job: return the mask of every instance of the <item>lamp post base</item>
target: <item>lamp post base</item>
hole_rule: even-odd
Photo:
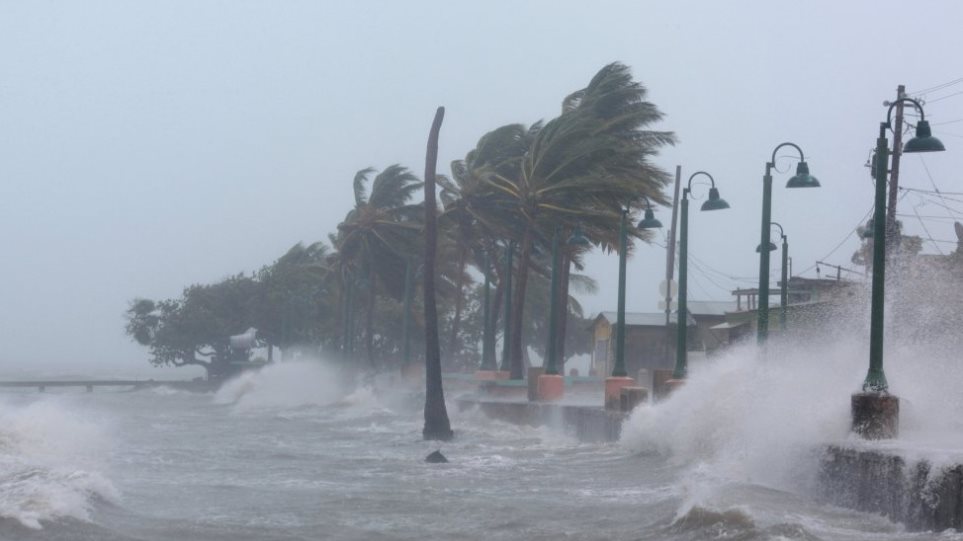
[[[605,381],[604,402],[606,410],[620,411],[621,407],[621,390],[623,387],[636,386],[635,380],[630,377],[608,377]]]
[[[675,390],[685,385],[686,379],[680,379],[672,378],[664,382],[664,388],[665,396],[672,394]]]
[[[860,436],[866,439],[889,439],[898,437],[899,400],[896,396],[883,392],[861,392],[853,394],[851,398],[852,416],[852,430]]]
[[[407,382],[415,383],[420,381],[423,382],[424,378],[424,363],[410,362],[401,366],[401,373],[402,379]]]
[[[564,394],[564,376],[543,374],[538,376],[536,396],[538,401],[553,401],[560,400]]]
[[[475,380],[484,381],[505,380],[509,378],[510,372],[506,371],[490,370],[477,370],[474,375]]]

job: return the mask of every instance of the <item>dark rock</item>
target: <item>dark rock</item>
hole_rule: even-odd
[[[449,462],[445,456],[439,451],[441,450],[437,450],[427,455],[424,462],[431,463],[447,463]]]

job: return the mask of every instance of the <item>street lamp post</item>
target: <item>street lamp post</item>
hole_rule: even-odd
[[[785,332],[786,329],[788,296],[788,277],[787,273],[788,269],[788,240],[781,225],[775,221],[770,224],[779,228],[782,241],[782,249],[781,280],[780,303],[780,329]],[[768,246],[768,251],[775,251],[777,248],[775,244],[769,241]],[[761,252],[762,244],[756,247],[756,252]]]
[[[539,400],[547,401],[561,399],[564,393],[564,375],[559,374],[557,354],[557,333],[559,284],[558,271],[559,226],[555,226],[552,243],[552,258],[549,314],[548,315],[549,329],[544,373],[537,378],[536,394]],[[590,243],[581,232],[580,227],[576,227],[572,235],[566,242],[570,245],[586,245]],[[561,309],[563,314],[567,311],[567,301]]]
[[[719,192],[714,183],[714,179],[710,174],[703,171],[699,171],[690,175],[687,186],[683,191],[683,197],[681,205],[680,224],[679,286],[678,291],[677,328],[676,362],[672,377],[669,381],[670,388],[681,384],[687,374],[687,325],[688,321],[687,300],[687,263],[688,225],[688,197],[692,189],[692,181],[696,176],[703,175],[710,179],[710,189],[708,198],[701,206],[702,211],[720,210],[729,208],[729,204],[719,196]]]
[[[851,399],[853,431],[867,439],[894,438],[898,433],[899,399],[888,393],[888,385],[883,369],[885,274],[886,189],[889,154],[886,130],[891,128],[891,116],[894,107],[901,103],[910,103],[920,112],[920,118],[916,128],[916,135],[904,145],[903,152],[910,153],[944,151],[946,147],[932,133],[920,103],[915,100],[903,97],[891,104],[887,112],[887,120],[880,124],[876,150],[876,168],[875,205],[872,230],[873,246],[873,256],[869,369],[863,384],[862,392],[853,394]]]
[[[763,180],[763,200],[760,245],[766,246],[769,242],[771,215],[772,180],[771,170],[775,167],[775,162],[778,151],[784,147],[791,147],[798,151],[800,159],[797,165],[796,173],[787,183],[786,188],[804,188],[819,187],[820,185],[817,179],[809,174],[809,167],[805,160],[803,152],[799,146],[790,142],[785,142],[776,146],[772,153],[771,160],[766,163],[765,174]],[[768,333],[769,275],[769,250],[760,250],[760,259],[757,316],[757,339],[760,344],[765,343]]]
[[[605,387],[605,409],[619,409],[621,388],[634,384],[634,378],[629,377],[625,364],[625,307],[626,285],[626,266],[628,243],[627,225],[628,209],[621,210],[619,237],[619,274],[618,291],[615,354],[615,363],[610,377],[606,378]],[[638,225],[639,229],[647,230],[662,227],[661,222],[654,218],[654,213],[648,199],[643,196],[646,206],[644,217]]]

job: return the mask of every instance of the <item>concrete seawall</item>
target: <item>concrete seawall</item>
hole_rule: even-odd
[[[881,451],[830,446],[826,450],[822,459],[818,485],[822,500],[839,506],[883,515],[916,531],[940,531],[951,528],[963,531],[963,465],[958,463],[945,466],[936,466],[924,459],[907,460],[900,456]]]
[[[605,411],[601,406],[574,405],[504,400],[490,400],[475,398],[458,398],[454,400],[460,409],[478,408],[489,417],[517,424],[533,426],[552,426],[566,431],[584,442],[617,442],[621,434],[621,427],[627,413]]]

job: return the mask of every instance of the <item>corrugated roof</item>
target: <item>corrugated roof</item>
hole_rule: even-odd
[[[737,303],[734,301],[699,301],[687,300],[687,306],[688,310],[691,314],[698,315],[721,316],[728,312],[735,312],[737,309]]]
[[[649,313],[625,312],[625,322],[627,326],[665,326],[665,313]],[[596,319],[600,317],[604,318],[613,325],[617,323],[617,312],[611,311],[603,311],[598,315]],[[670,322],[674,323],[678,320],[674,311],[670,318]],[[688,325],[692,326],[696,324],[695,320],[690,315]]]

